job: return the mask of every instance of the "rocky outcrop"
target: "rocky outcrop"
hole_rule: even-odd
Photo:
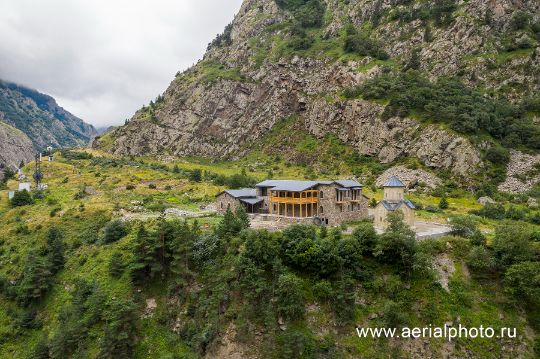
[[[58,105],[52,97],[22,86],[0,80],[0,120],[20,130],[30,138],[36,150],[41,150],[50,145],[56,148],[63,147],[78,147],[88,145],[97,133],[93,127],[70,113]]]
[[[216,158],[237,158],[245,154],[249,147],[268,132],[278,120],[294,115],[302,118],[308,131],[319,138],[332,133],[362,154],[374,156],[386,164],[411,155],[428,167],[448,170],[459,178],[472,179],[483,167],[480,152],[469,140],[438,125],[421,123],[411,118],[394,117],[387,119],[380,117],[385,105],[356,99],[346,99],[341,95],[344,89],[360,85],[367,79],[389,69],[383,65],[394,66],[406,63],[415,49],[419,49],[419,67],[433,79],[443,75],[459,75],[465,83],[498,91],[504,88],[502,94],[513,100],[540,89],[538,52],[531,49],[497,56],[509,31],[512,15],[518,9],[527,12],[533,21],[539,20],[538,3],[533,1],[514,2],[507,0],[456,2],[456,10],[447,26],[432,26],[430,38],[426,35],[426,24],[420,20],[402,21],[393,19],[389,13],[423,6],[424,2],[401,4],[393,0],[344,2],[337,0],[326,0],[327,14],[320,41],[337,39],[349,20],[360,29],[379,11],[382,15],[380,22],[370,35],[380,40],[392,60],[384,65],[369,57],[346,61],[333,55],[342,48],[311,52],[309,56],[283,51],[283,43],[288,37],[283,25],[292,15],[276,7],[275,0],[246,0],[232,23],[229,43],[225,46],[211,46],[201,62],[175,78],[164,94],[164,100],[152,107],[139,110],[127,125],[116,129],[98,139],[94,145],[122,155],[142,155],[152,153],[175,155],[195,155]],[[508,86],[519,82],[521,86]]]
[[[394,176],[400,179],[405,184],[408,189],[412,189],[418,187],[425,187],[433,189],[443,184],[442,181],[436,176],[428,172],[421,169],[411,169],[404,166],[396,166],[387,170],[377,178],[376,183],[377,187],[382,187],[387,182],[389,178]]]
[[[503,183],[499,185],[499,190],[505,192],[516,193],[520,193],[528,191],[536,184],[540,183],[540,155],[531,155],[516,151],[511,151],[511,154],[509,164],[507,168],[506,179]]]
[[[32,143],[26,135],[20,131],[0,121],[0,180],[3,175],[3,172],[1,168],[9,168],[14,172],[22,162],[27,163],[34,159],[34,151]]]

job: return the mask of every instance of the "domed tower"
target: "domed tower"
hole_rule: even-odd
[[[396,177],[392,175],[388,180],[383,186],[384,190],[384,200],[391,202],[399,202],[404,200],[405,185]]]
[[[383,186],[384,192],[383,200],[378,203],[374,210],[374,226],[383,230],[388,227],[388,216],[390,212],[401,211],[403,215],[403,219],[409,226],[414,227],[415,221],[415,216],[414,212],[415,208],[414,204],[405,198],[405,185],[396,177],[392,175]]]

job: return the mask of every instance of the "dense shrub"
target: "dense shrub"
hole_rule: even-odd
[[[496,267],[495,259],[492,254],[488,249],[483,246],[474,246],[470,251],[466,260],[468,266],[473,270],[477,272],[488,272],[493,271]]]
[[[506,211],[503,205],[499,204],[493,204],[489,203],[485,205],[485,206],[478,210],[475,210],[471,211],[471,213],[481,217],[498,220],[502,220],[505,219],[506,215]]]
[[[496,227],[495,236],[492,245],[499,268],[505,268],[513,264],[530,260],[534,257],[534,250],[530,241],[531,233],[530,228],[526,227],[519,223],[515,222],[506,222]]]
[[[18,207],[28,205],[30,205],[34,203],[34,201],[29,192],[25,190],[21,190],[23,191],[15,191],[14,195],[10,201],[10,205],[13,207]]]
[[[346,37],[344,44],[344,51],[350,53],[355,53],[362,56],[370,56],[382,60],[387,60],[389,57],[382,47],[381,43],[374,39],[368,34],[362,32],[358,32],[353,28],[349,26],[348,34]]]
[[[514,264],[506,270],[504,281],[506,286],[506,290],[517,298],[524,299],[530,303],[540,304],[540,262],[521,262],[523,263]]]
[[[289,273],[280,276],[277,283],[276,294],[277,301],[276,302],[277,313],[285,319],[291,320],[300,319],[304,316],[305,310],[305,306],[302,291],[302,281],[293,274]]]
[[[399,116],[405,116],[413,112],[422,119],[428,119],[440,121],[446,123],[457,132],[469,134],[487,133],[510,147],[525,146],[536,149],[540,148],[540,127],[532,123],[532,121],[521,116],[520,110],[505,100],[492,99],[479,92],[468,88],[456,78],[440,77],[433,83],[415,71],[409,71],[396,76],[384,74],[368,81],[355,92],[367,99],[386,99],[390,101],[383,114],[384,117]]]
[[[401,211],[397,211],[388,216],[389,225],[385,233],[379,236],[374,251],[374,255],[384,262],[395,264],[403,270],[409,273],[412,272],[415,262],[415,256],[417,249],[416,235],[414,231],[403,222],[403,215]]]
[[[296,22],[303,28],[320,27],[323,23],[323,18],[325,11],[325,5],[319,0],[275,0],[277,5],[281,8],[291,12]]]
[[[102,237],[102,242],[106,244],[115,242],[127,235],[128,231],[127,225],[124,221],[120,220],[113,220],[106,224],[104,228],[103,239]]]

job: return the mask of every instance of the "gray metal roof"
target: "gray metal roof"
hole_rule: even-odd
[[[252,188],[245,188],[241,189],[233,190],[231,189],[223,191],[227,193],[230,195],[235,198],[243,198],[256,197],[256,189]]]
[[[362,188],[362,185],[358,182],[354,180],[336,180],[334,182],[344,187],[349,188],[356,188],[354,187]]]
[[[384,187],[405,187],[405,185],[395,176],[391,176],[384,185]]]
[[[264,199],[261,197],[258,197],[254,198],[240,198],[240,201],[248,204],[253,205],[262,202]]]
[[[394,211],[398,209],[402,206],[404,205],[412,209],[416,209],[416,208],[412,202],[408,200],[399,201],[397,202],[391,202],[384,200],[380,201],[380,202],[386,209],[390,211]]]
[[[318,185],[329,185],[335,183],[343,187],[350,188],[362,188],[362,185],[356,181],[352,180],[323,181],[311,181],[289,180],[266,180],[259,183],[255,187],[264,187],[271,188],[276,191],[302,192]]]

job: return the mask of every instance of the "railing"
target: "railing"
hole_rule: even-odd
[[[306,198],[299,197],[301,198],[288,197],[270,196],[270,202],[273,203],[295,204],[311,204],[320,202],[318,197],[304,197]]]

